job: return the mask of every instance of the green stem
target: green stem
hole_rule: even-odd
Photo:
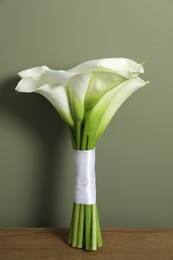
[[[81,143],[81,149],[83,150],[87,150],[88,134],[88,130],[89,126],[90,118],[91,111],[90,110],[86,112],[85,118],[84,123],[85,121],[83,132]]]
[[[92,209],[92,250],[96,250],[97,248],[97,220],[96,216],[97,212],[96,214],[97,207],[96,209],[96,204],[92,204],[94,205],[91,205]]]
[[[70,244],[71,246],[72,242],[72,236],[73,230],[74,216],[74,205],[73,203],[73,208],[71,221],[69,234],[68,239],[68,244]]]
[[[102,237],[100,225],[99,217],[98,213],[98,209],[96,207],[96,214],[97,228],[97,247],[102,247],[103,245]]]
[[[76,140],[75,135],[73,129],[74,128],[70,128],[70,135],[72,143],[73,148],[76,149],[77,145],[76,144]]]
[[[81,248],[83,247],[84,233],[84,205],[81,204],[80,207],[79,219],[78,232],[77,247],[77,248]]]
[[[80,150],[81,142],[81,127],[82,123],[81,122],[77,122],[76,125],[76,149]]]
[[[94,149],[95,145],[96,146],[95,136],[90,135],[89,137],[88,135],[87,149],[87,150],[91,150]]]
[[[73,225],[72,240],[72,247],[77,247],[77,243],[78,229],[79,218],[80,204],[74,204],[74,218]]]
[[[96,204],[89,205],[77,204],[73,203],[73,210],[72,217],[71,226],[69,234],[68,243],[74,247],[79,248],[83,248],[86,250],[95,250],[103,245],[101,232],[98,214],[97,208]]]
[[[85,249],[88,250],[92,250],[91,231],[92,231],[91,228],[91,222],[92,224],[91,219],[92,213],[91,209],[91,205],[85,205]]]

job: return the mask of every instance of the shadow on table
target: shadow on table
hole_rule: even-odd
[[[60,228],[62,229],[52,229],[52,234],[56,237],[60,239],[63,243],[68,245],[68,239],[69,229],[65,228]]]

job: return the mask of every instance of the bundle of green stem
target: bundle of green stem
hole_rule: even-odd
[[[79,248],[83,248],[87,250],[95,250],[103,245],[99,219],[97,207],[97,205],[95,204],[90,205],[76,204],[74,202],[73,207],[72,217],[69,236],[68,241],[68,243],[73,247]]]
[[[103,244],[99,218],[97,204],[81,204],[73,203],[73,208],[71,222],[69,235],[68,242],[72,247],[80,248],[84,248],[86,250],[97,250],[97,248],[102,247]],[[78,125],[71,130],[71,136],[73,148],[77,150],[88,150],[93,149],[93,145],[94,147],[97,141],[93,138],[88,136],[87,127],[88,129],[87,122],[90,121],[86,119],[84,126],[83,124]],[[89,112],[87,117],[89,117]]]

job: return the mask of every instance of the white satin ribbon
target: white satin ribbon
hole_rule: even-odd
[[[95,148],[92,150],[73,150],[74,159],[75,179],[74,200],[75,204],[87,204],[87,205],[96,203],[96,188],[95,167]]]

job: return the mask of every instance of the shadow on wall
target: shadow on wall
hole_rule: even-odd
[[[65,137],[63,137],[66,133],[65,129],[65,125],[53,107],[45,98],[40,95],[36,94],[32,94],[18,93],[14,90],[20,78],[12,78],[0,84],[0,110],[4,110],[8,113],[20,118],[27,124],[28,128],[30,128],[37,134],[43,145],[44,149],[44,157],[42,160],[43,165],[42,170],[43,168],[41,183],[39,183],[40,187],[38,187],[39,193],[36,199],[38,206],[37,205],[38,212],[34,212],[35,216],[35,223],[29,223],[29,225],[36,226],[51,226],[52,224],[51,218],[52,204],[54,193],[53,184],[56,179],[57,184],[56,189],[61,190],[62,167],[61,162],[63,150],[63,141]],[[59,167],[59,171],[58,173],[55,171],[55,162]],[[56,174],[59,174],[57,179]],[[58,197],[61,198],[60,194]]]

